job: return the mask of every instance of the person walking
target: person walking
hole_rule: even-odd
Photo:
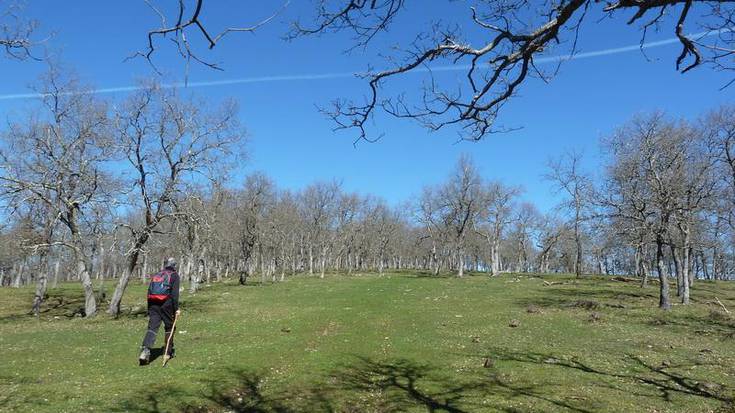
[[[149,284],[147,297],[149,318],[147,330],[143,340],[139,361],[139,365],[145,365],[149,363],[151,354],[151,348],[155,342],[157,332],[162,321],[164,325],[165,337],[164,343],[168,343],[167,352],[164,356],[164,362],[174,357],[173,328],[175,317],[179,315],[179,298],[180,278],[176,270],[177,263],[174,258],[168,258],[162,270],[156,274],[152,276]]]

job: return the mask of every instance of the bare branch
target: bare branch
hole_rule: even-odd
[[[223,37],[233,32],[247,32],[252,33],[273,20],[290,5],[290,0],[286,0],[284,4],[275,12],[268,17],[251,26],[243,27],[233,27],[227,28],[213,36],[202,20],[202,14],[205,0],[196,0],[195,6],[190,16],[185,19],[186,11],[185,0],[178,0],[177,15],[174,24],[168,25],[165,14],[149,0],[145,0],[146,3],[161,20],[161,26],[148,32],[148,44],[146,50],[137,52],[128,58],[141,57],[145,58],[156,71],[160,73],[153,62],[153,56],[157,49],[156,38],[167,38],[174,43],[178,51],[187,62],[187,68],[190,61],[195,61],[212,69],[222,70],[220,66],[216,63],[209,62],[199,57],[198,53],[192,48],[186,33],[193,27],[206,40],[209,49],[213,49]]]
[[[42,60],[33,54],[33,49],[44,41],[34,40],[33,38],[38,30],[38,22],[34,20],[26,20],[20,17],[21,8],[18,4],[12,3],[3,10],[0,10],[0,48],[4,48],[6,56],[12,59],[23,60],[27,59]]]

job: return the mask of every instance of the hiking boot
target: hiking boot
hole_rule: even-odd
[[[144,347],[141,352],[139,356],[139,365],[146,365],[149,363],[150,357],[150,349]]]

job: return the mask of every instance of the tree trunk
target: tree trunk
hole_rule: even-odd
[[[58,284],[59,275],[60,267],[60,260],[57,258],[55,262],[54,269],[54,276],[52,286],[51,288],[53,289],[57,288]]]
[[[647,267],[647,263],[645,259],[644,258],[641,262],[642,273],[641,288],[646,288],[648,284],[648,277],[649,271]]]
[[[689,234],[685,232],[684,239],[684,247],[682,250],[683,253],[681,265],[682,275],[682,285],[681,303],[687,305],[685,304],[689,304],[690,298],[690,262]]]
[[[77,273],[80,281],[83,287],[85,299],[85,316],[87,319],[96,315],[97,308],[96,298],[94,294],[94,290],[91,277],[88,271],[88,265],[85,258],[80,251],[75,251],[75,257]]]
[[[703,274],[705,279],[709,280],[711,279],[706,257],[705,256],[704,251],[703,251],[701,252],[700,253],[700,259],[702,267]]]
[[[47,255],[45,252],[41,252],[39,259],[40,261],[39,270],[39,274],[37,280],[36,288],[33,301],[32,308],[32,312],[34,316],[39,317],[40,313],[40,308],[46,294],[47,286],[48,274]]]
[[[144,284],[147,282],[148,270],[148,254],[144,252],[143,258],[142,275],[143,273],[142,280]]]
[[[669,289],[668,278],[666,272],[666,266],[664,260],[663,246],[664,242],[659,235],[656,242],[657,244],[656,259],[657,269],[659,277],[660,287],[660,295],[659,308],[665,310],[669,310],[671,307],[669,296]]]
[[[717,280],[719,275],[718,260],[718,251],[717,246],[713,247],[712,258],[712,279]]]
[[[280,269],[280,280],[282,283],[285,279],[285,270],[286,264],[288,260],[286,259],[289,258],[285,255],[285,251],[284,254],[282,257]]]
[[[192,294],[197,293],[199,285],[204,278],[205,267],[203,259],[199,259],[196,266],[196,275],[192,274],[190,278],[190,285],[189,292]]]
[[[683,291],[683,287],[682,272],[680,258],[678,250],[673,243],[670,246],[671,254],[674,266],[674,269],[676,277],[677,285],[677,296],[681,298]]]
[[[694,283],[694,281],[697,275],[697,271],[695,271],[695,261],[693,248],[690,246],[687,250],[687,254],[685,260],[688,264],[688,268],[687,272],[689,279],[689,286],[691,287]]]
[[[121,276],[113,293],[110,304],[108,308],[107,313],[116,318],[120,313],[121,302],[130,279],[133,274],[138,261],[138,257],[142,250],[142,246],[148,238],[146,236],[145,239],[136,240],[135,246],[128,257],[125,268]]]
[[[16,265],[13,266],[14,278],[12,286],[15,288],[20,288],[21,284],[23,269],[25,264],[24,260],[16,269]]]
[[[195,268],[194,270],[194,255],[193,251],[189,251],[187,258],[186,273],[189,280],[189,293],[195,293],[198,289],[198,281]]]
[[[437,256],[437,252],[436,241],[432,239],[432,247],[431,264],[434,271],[434,276],[438,276],[439,272],[439,261]]]
[[[499,243],[499,240],[493,238],[491,245],[491,275],[496,276],[499,274],[500,270]]]
[[[690,300],[690,291],[689,278],[688,274],[683,274],[682,278],[682,282],[683,286],[682,285],[681,303],[686,305],[689,304]]]
[[[104,270],[106,262],[105,261],[105,249],[106,248],[102,247],[100,248],[99,261],[97,271],[97,278],[100,279],[100,278],[104,278]]]
[[[640,246],[639,246],[635,248],[634,259],[634,274],[639,277],[643,274],[641,274],[641,269],[640,265],[641,257]]]
[[[575,220],[575,237],[576,251],[575,270],[575,274],[577,278],[581,277],[582,273],[582,248],[580,231],[579,226],[579,221],[580,219],[578,211]]]

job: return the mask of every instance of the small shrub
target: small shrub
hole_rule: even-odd
[[[726,322],[732,320],[732,319],[731,315],[719,309],[711,309],[709,313],[709,319],[710,321],[719,322]]]
[[[526,311],[531,314],[541,313],[541,309],[537,306],[533,304],[531,304],[527,306]]]
[[[670,322],[666,316],[662,314],[658,314],[660,315],[656,315],[651,319],[650,324],[656,326],[662,326],[670,324]]]
[[[587,300],[579,300],[571,303],[566,306],[571,307],[582,308],[588,310],[595,310],[599,308],[600,307],[600,303],[595,301]]]

